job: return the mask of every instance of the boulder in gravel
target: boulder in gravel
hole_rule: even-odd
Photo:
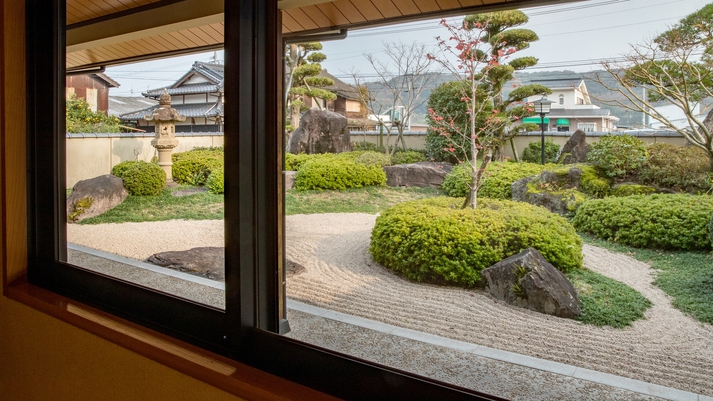
[[[122,179],[110,174],[100,176],[77,182],[74,186],[70,195],[67,200],[66,210],[68,223],[74,223],[102,214],[118,205],[124,201],[128,195],[128,191],[124,188]]]
[[[300,125],[292,134],[288,142],[287,151],[294,154],[305,153],[309,154],[320,153],[338,153],[351,151],[352,147],[350,137],[350,133],[347,127],[347,118],[339,114],[326,110],[310,109],[303,114],[300,120]]]
[[[565,164],[569,164],[582,163],[586,162],[587,155],[589,151],[588,145],[586,142],[586,133],[582,130],[576,130],[560,150],[556,159],[558,163]]]
[[[219,281],[225,281],[225,247],[198,247],[183,251],[170,251],[158,253],[151,256],[145,261],[159,266],[169,268]],[[286,260],[285,266],[287,277],[300,274],[306,271],[305,267],[289,260]]]
[[[540,252],[533,248],[528,248],[520,253],[507,258],[482,271],[482,276],[485,282],[486,290],[494,297],[509,304],[564,318],[573,318],[582,314],[574,287],[566,277],[543,257]]]
[[[153,254],[146,261],[159,266],[175,269],[184,272],[216,280],[224,281],[225,277],[224,267],[225,261],[224,247],[198,247],[183,251],[170,251]]]
[[[453,167],[450,163],[436,162],[418,162],[418,163],[394,165],[395,166],[386,166],[383,168],[387,177],[387,185],[393,187],[401,186],[410,187],[429,187],[439,189],[446,175],[451,171]]]

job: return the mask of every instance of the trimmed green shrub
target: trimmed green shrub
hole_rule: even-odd
[[[587,161],[599,165],[604,171],[607,176],[614,178],[619,178],[634,175],[638,172],[639,168],[646,162],[647,152],[644,143],[637,138],[629,135],[610,135],[600,138],[600,140],[589,145],[589,152],[587,155]]]
[[[390,155],[373,151],[366,151],[355,158],[355,163],[362,164],[372,166],[379,166],[377,167],[389,166],[392,164]]]
[[[440,197],[402,203],[386,210],[376,220],[371,239],[370,252],[377,262],[412,280],[471,286],[481,281],[480,271],[505,258],[530,247],[538,249],[548,261],[563,272],[582,267],[582,242],[572,226],[564,218],[555,215],[542,208],[523,203],[504,200],[482,199],[477,210],[460,209],[463,199]]]
[[[123,161],[114,166],[111,171],[111,174],[117,177],[122,178],[127,171],[132,169],[136,167],[140,163],[144,163],[137,161]]]
[[[713,248],[713,214],[711,214],[708,225],[708,229],[709,239],[711,244],[711,248]]]
[[[708,235],[708,226],[713,207],[713,197],[704,195],[698,196],[683,194],[654,194],[622,197],[612,197],[585,201],[578,209],[572,222],[577,229],[604,239],[635,247],[644,248],[690,250],[707,250],[712,248]]]
[[[212,170],[224,166],[224,152],[217,149],[200,148],[185,152],[175,153],[172,156],[173,165],[172,169],[173,179],[179,183],[197,186],[204,185]]]
[[[647,148],[648,156],[646,163],[642,166],[640,174],[641,182],[658,187],[663,187],[686,192],[704,192],[710,189],[710,184],[707,179],[710,166],[708,157],[701,148],[681,146],[663,143],[654,143]]]
[[[520,179],[537,175],[546,169],[557,167],[552,164],[543,166],[539,164],[529,163],[512,163],[492,162],[487,167],[478,195],[484,197],[499,199],[511,199],[512,195],[511,188],[512,183]],[[441,188],[448,196],[457,197],[463,197],[468,193],[471,176],[471,170],[469,164],[464,163],[454,167],[454,168],[445,178]]]
[[[206,186],[211,193],[216,194],[224,194],[224,167],[222,166],[213,170],[207,179]]]
[[[543,170],[554,168],[556,165],[549,164],[545,165],[530,163],[507,163],[493,162],[488,165],[484,177],[484,181],[479,191],[479,196],[498,199],[511,199],[512,195],[511,186],[515,181],[540,174]]]
[[[471,180],[471,174],[472,170],[469,163],[457,164],[444,178],[444,180],[441,185],[441,189],[447,196],[454,197],[465,197],[469,190],[469,184]]]
[[[285,153],[285,163],[284,167],[285,171],[298,171],[301,166],[308,160],[319,155],[313,155],[301,153],[296,155],[291,153]]]
[[[155,196],[160,194],[166,186],[166,174],[163,169],[156,164],[141,161],[139,162],[134,162],[132,166],[121,171],[116,171],[121,174],[120,178],[122,178],[124,186],[131,195],[138,196]]]
[[[541,141],[535,141],[529,143],[525,150],[524,148],[522,162],[541,163]],[[546,139],[545,144],[545,163],[555,163],[557,154],[560,149],[560,145],[555,144],[552,139]]]
[[[295,185],[298,190],[323,189],[336,189],[359,188],[366,186],[383,186],[386,182],[386,176],[382,168],[378,166],[372,165],[359,164],[352,160],[351,155],[321,155],[305,162],[298,171],[296,178]]]
[[[656,192],[656,188],[644,185],[636,184],[620,184],[611,190],[610,196],[619,197],[629,196],[636,195],[648,195]]]
[[[398,151],[393,155],[391,160],[393,165],[402,164],[408,164],[427,161],[426,155],[422,152],[412,150],[404,151],[398,152]]]
[[[441,135],[429,127],[425,139],[425,143],[428,156],[436,161],[446,161],[454,164],[466,159],[470,154],[470,135],[464,135],[470,132],[470,124],[467,106],[466,102],[459,100],[467,93],[471,92],[466,82],[456,80],[441,84],[431,92],[427,105],[428,109],[432,109],[439,116],[448,120],[452,119],[456,129],[446,135]],[[426,122],[430,125],[434,124],[433,118],[429,113],[426,117]],[[455,148],[454,152],[444,150],[451,147]]]

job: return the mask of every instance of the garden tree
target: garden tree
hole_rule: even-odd
[[[326,55],[321,52],[322,44],[318,42],[311,43],[287,44],[285,50],[285,66],[284,101],[291,119],[286,130],[291,131],[298,126],[301,113],[305,104],[303,100],[307,97],[321,100],[325,102],[336,99],[335,94],[323,88],[334,84],[332,79],[318,76],[322,69],[320,63],[326,59]],[[318,107],[322,109],[320,102],[316,102]]]
[[[113,116],[108,116],[100,111],[92,111],[90,105],[82,98],[78,98],[73,94],[71,98],[66,101],[66,131],[69,133],[115,133],[120,132],[119,119]]]
[[[431,71],[432,59],[427,57],[428,51],[426,45],[415,42],[408,44],[401,42],[385,43],[384,52],[388,60],[385,62],[376,58],[371,53],[364,56],[379,77],[381,82],[382,90],[387,91],[392,102],[390,106],[393,117],[399,107],[403,106],[396,122],[392,117],[392,124],[388,124],[386,148],[388,152],[391,128],[395,127],[398,133],[397,137],[391,150],[392,156],[395,152],[396,148],[400,140],[404,149],[406,148],[403,138],[403,133],[414,111],[425,103],[427,99],[422,98],[421,94],[439,75]]]
[[[477,208],[477,195],[485,170],[493,155],[509,139],[508,128],[516,121],[533,113],[533,108],[523,102],[527,97],[552,93],[546,86],[534,84],[515,87],[506,97],[502,94],[506,82],[512,79],[515,71],[535,65],[538,59],[532,57],[519,57],[508,61],[514,53],[527,48],[531,42],[539,39],[532,30],[513,28],[528,22],[527,15],[517,10],[499,12],[469,15],[458,25],[449,24],[445,19],[440,22],[449,30],[450,36],[448,40],[437,38],[440,54],[426,56],[450,70],[459,82],[460,93],[455,96],[466,107],[439,109],[429,108],[429,126],[435,132],[431,137],[441,136],[450,139],[445,149],[460,162],[469,162],[472,172],[468,194],[463,207]],[[475,163],[480,157],[482,161],[478,167]]]
[[[626,109],[643,113],[663,123],[666,128],[678,132],[692,145],[704,150],[708,156],[713,171],[713,108],[709,109],[704,119],[695,113],[702,100],[713,96],[713,4],[709,4],[699,10],[689,15],[658,36],[639,45],[632,45],[632,51],[623,57],[623,62],[602,62],[608,77],[613,77],[619,86],[609,85],[603,76],[595,75],[593,79],[608,89],[620,93],[627,101],[616,100],[603,102],[620,106]],[[681,129],[653,106],[659,102],[670,103],[682,111],[689,126]]]

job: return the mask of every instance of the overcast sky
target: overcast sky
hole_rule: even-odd
[[[530,55],[539,58],[539,64],[533,70],[559,70],[588,71],[597,68],[597,60],[617,57],[628,51],[629,44],[638,43],[655,35],[706,4],[706,0],[588,0],[590,1],[522,9],[531,18],[526,27],[536,32],[541,39],[519,55]],[[337,77],[348,81],[349,72],[355,70],[367,78],[374,76],[374,71],[364,57],[365,53],[372,54],[377,58],[383,54],[384,42],[419,42],[431,46],[436,45],[435,37],[448,35],[445,29],[438,24],[439,20],[428,20],[413,23],[361,30],[350,31],[347,39],[341,41],[323,42],[327,60],[321,65]],[[110,95],[139,96],[144,91],[169,85],[186,73],[194,61],[212,61],[215,53],[209,52],[169,59],[106,68],[107,74],[122,86],[111,90]],[[218,59],[223,59],[222,51],[217,53]]]

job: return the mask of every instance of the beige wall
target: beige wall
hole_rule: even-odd
[[[67,165],[67,188],[72,188],[77,181],[91,178],[110,173],[112,167],[123,161],[134,160],[151,161],[155,154],[155,150],[151,145],[152,137],[128,137],[122,138],[94,137],[87,133],[85,138],[72,137],[67,139],[66,161]],[[173,152],[182,152],[190,150],[196,147],[222,146],[224,137],[220,135],[212,136],[188,136],[178,137],[179,143]]]
[[[682,146],[687,144],[686,140],[682,137],[648,136],[639,136],[638,138],[647,145],[658,142],[668,143]],[[524,150],[530,142],[541,141],[540,135],[532,135],[522,136],[514,137],[515,146],[521,158]],[[418,135],[403,135],[408,148],[425,149],[425,139],[426,131]],[[363,142],[365,137],[367,142],[378,144],[378,135],[365,135],[358,133],[353,133],[351,136],[351,142]],[[568,136],[559,135],[555,135],[545,132],[545,139],[553,139],[556,144],[563,146],[566,142],[573,132],[566,133]],[[505,156],[512,158],[514,154],[509,143],[504,150]],[[601,136],[588,136],[586,140],[589,143],[597,142]],[[394,143],[396,135],[392,133],[390,144]],[[386,137],[384,134],[384,142],[386,145]]]

